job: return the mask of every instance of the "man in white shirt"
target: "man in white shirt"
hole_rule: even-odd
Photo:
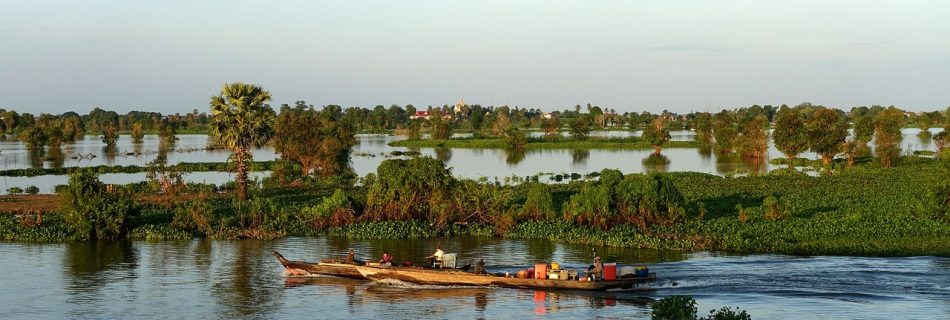
[[[427,257],[425,258],[429,261],[429,266],[434,266],[435,261],[436,262],[442,262],[444,251],[442,250],[440,245],[436,245],[436,250],[434,254]]]

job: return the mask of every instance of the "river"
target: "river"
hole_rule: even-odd
[[[706,252],[686,252],[607,248],[560,244],[545,240],[516,240],[469,237],[443,239],[373,240],[316,237],[310,238],[289,238],[270,241],[244,240],[237,241],[205,240],[146,242],[80,242],[60,244],[0,243],[0,309],[3,317],[31,319],[169,318],[174,319],[287,319],[310,318],[326,319],[411,318],[443,319],[608,318],[650,318],[649,301],[671,295],[693,295],[697,300],[701,316],[720,306],[741,307],[757,319],[950,319],[950,258],[924,257],[890,258],[836,257],[796,257],[780,255],[735,255]],[[492,288],[432,287],[320,277],[302,278],[285,277],[271,253],[275,249],[291,259],[314,261],[324,257],[340,256],[351,246],[363,257],[379,257],[385,249],[394,254],[397,260],[420,260],[438,243],[448,252],[457,252],[462,262],[484,257],[491,272],[515,271],[537,261],[556,261],[569,268],[582,268],[587,265],[593,248],[603,257],[613,257],[622,263],[647,264],[660,278],[653,293],[578,293]]]

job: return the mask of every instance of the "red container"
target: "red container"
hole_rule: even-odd
[[[615,263],[605,263],[604,266],[604,280],[616,280],[617,276],[617,264]]]
[[[535,272],[534,275],[535,275],[534,279],[546,279],[547,277],[547,265],[545,264],[536,264],[534,268]]]

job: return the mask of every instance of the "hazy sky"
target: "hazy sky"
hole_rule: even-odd
[[[0,107],[37,113],[86,112],[95,106],[119,111],[156,109],[165,113],[207,110],[208,100],[225,82],[242,81],[260,84],[273,93],[273,106],[303,99],[314,105],[335,104],[349,106],[453,104],[460,97],[470,104],[523,106],[560,110],[588,102],[621,111],[712,110],[757,104],[796,104],[804,101],[845,108],[858,105],[896,105],[913,110],[931,110],[950,106],[950,1],[451,1],[85,1],[0,0]]]

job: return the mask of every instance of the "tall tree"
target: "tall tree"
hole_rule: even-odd
[[[713,135],[715,139],[716,148],[720,154],[728,154],[733,153],[738,132],[736,121],[734,114],[726,109],[715,115],[713,118]]]
[[[799,154],[808,150],[809,139],[803,119],[799,112],[786,106],[781,108],[775,116],[775,125],[773,135],[775,146],[780,151],[789,159],[788,166],[792,169],[793,163],[793,159]]]
[[[281,156],[300,163],[304,174],[319,173],[324,176],[341,173],[349,164],[351,152],[356,143],[355,128],[350,122],[343,118],[343,113],[341,109],[334,106],[329,106],[318,112],[311,107],[299,106],[295,108],[286,107],[282,108],[276,124],[275,148],[280,152]]]
[[[577,140],[586,140],[590,134],[592,121],[589,116],[585,115],[580,115],[570,121],[570,133],[573,138]]]
[[[694,121],[694,125],[696,130],[696,140],[697,140],[704,144],[711,144],[713,137],[713,130],[712,115],[707,112],[702,112],[697,115]]]
[[[223,85],[219,95],[212,96],[210,101],[211,115],[210,135],[219,145],[227,147],[233,151],[232,158],[235,164],[236,172],[237,196],[239,200],[243,201],[247,200],[247,181],[249,166],[252,156],[252,148],[262,146],[272,138],[274,122],[276,117],[275,113],[267,103],[271,98],[270,93],[257,85],[236,82]]]
[[[768,133],[766,129],[768,121],[765,113],[758,113],[746,114],[739,126],[738,149],[742,156],[750,158],[757,164],[764,157],[767,151],[768,141]]]
[[[893,167],[900,153],[900,143],[903,138],[901,130],[905,122],[905,118],[903,110],[891,107],[877,113],[875,117],[875,130],[874,134],[875,140],[875,151],[880,159],[882,166],[887,167]]]
[[[647,126],[642,135],[642,138],[651,144],[654,148],[653,155],[660,155],[662,146],[671,139],[671,136],[668,129],[665,117],[662,116],[655,119]]]
[[[848,134],[848,125],[844,117],[833,109],[821,108],[814,112],[806,124],[808,130],[809,142],[809,148],[815,153],[820,155],[822,162],[826,165],[830,164],[834,156],[840,152],[841,146],[845,141]]]

